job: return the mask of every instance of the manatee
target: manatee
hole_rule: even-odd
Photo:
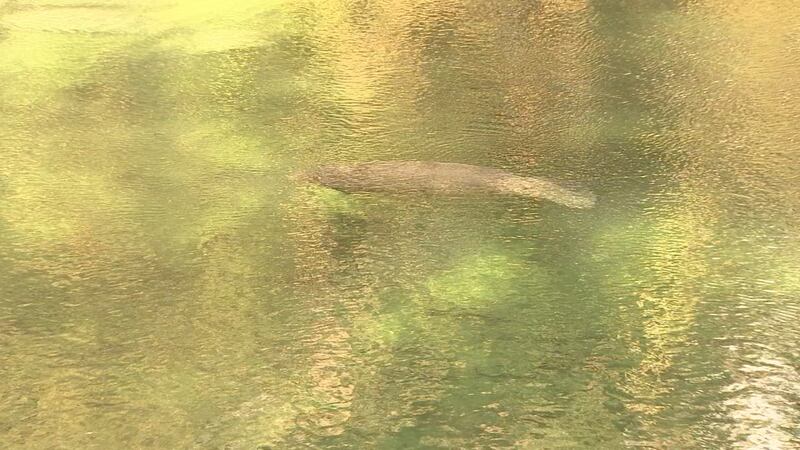
[[[301,172],[297,178],[348,193],[374,192],[379,193],[429,193],[447,195],[459,195],[471,193],[488,193],[505,194],[545,199],[573,208],[589,208],[595,205],[595,196],[591,193],[580,189],[568,187],[560,183],[542,178],[516,175],[499,169],[458,163],[430,162],[425,161],[377,161],[361,163],[323,166]]]

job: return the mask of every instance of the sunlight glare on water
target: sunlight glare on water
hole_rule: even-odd
[[[0,0],[0,442],[7,448],[797,448],[800,444],[800,131],[800,6],[791,2],[542,0],[538,2],[251,0],[238,1]],[[324,165],[378,160],[442,161],[492,167],[591,189],[599,200],[590,210],[514,196],[346,193],[305,183],[297,174]]]

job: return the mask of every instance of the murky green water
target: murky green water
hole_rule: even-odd
[[[0,440],[3,448],[355,448],[795,448],[800,445],[800,20],[800,6],[788,1],[427,1],[166,1],[0,0]],[[378,159],[417,159],[472,163],[578,182],[597,193],[598,205],[587,211],[511,197],[350,196],[300,184],[289,174],[321,164]]]

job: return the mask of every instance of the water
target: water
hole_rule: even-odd
[[[800,192],[797,119],[800,115],[800,6],[784,1],[674,1],[646,2],[563,0],[489,2],[323,1],[149,1],[0,0],[0,441],[5,448],[795,448],[800,446]],[[296,182],[290,174],[322,164],[382,159],[420,159],[477,164],[580,183],[598,195],[597,207],[585,211],[513,197],[350,196]]]

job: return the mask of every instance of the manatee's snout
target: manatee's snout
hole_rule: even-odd
[[[578,189],[555,185],[555,188],[543,191],[542,197],[546,198],[550,200],[568,207],[579,209],[584,209],[593,208],[597,201],[597,197],[590,191],[583,189]]]
[[[574,192],[567,196],[563,196],[560,201],[567,206],[575,208],[586,209],[591,208],[595,206],[597,201],[597,197],[593,193],[586,191],[582,192]]]

